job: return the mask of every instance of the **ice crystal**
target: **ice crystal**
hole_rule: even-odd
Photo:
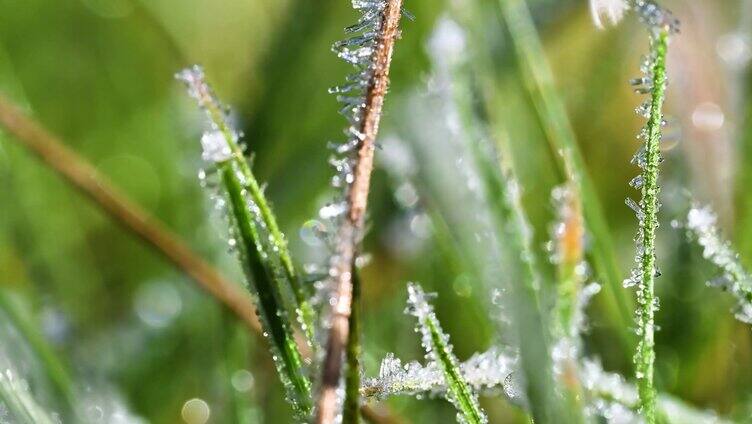
[[[220,163],[230,160],[234,153],[231,143],[237,142],[239,135],[231,127],[221,124],[227,120],[226,111],[214,94],[211,88],[206,82],[206,77],[202,66],[195,65],[176,73],[175,78],[184,83],[189,94],[207,114],[210,127],[202,136],[201,143],[203,149],[202,158],[208,162]]]
[[[328,250],[332,253],[337,252],[337,245],[340,241],[339,230],[349,210],[350,206],[346,200],[355,179],[355,167],[357,160],[357,152],[365,137],[361,130],[366,107],[366,98],[373,81],[375,67],[374,56],[381,41],[380,37],[385,23],[384,13],[387,5],[386,0],[351,0],[352,7],[361,14],[357,22],[344,29],[349,38],[335,42],[332,46],[332,51],[340,58],[354,67],[354,71],[347,76],[343,84],[329,88],[329,92],[335,96],[340,105],[339,113],[345,117],[348,124],[343,132],[345,139],[341,141],[329,141],[328,146],[332,152],[329,163],[335,171],[331,179],[331,185],[340,192],[333,200],[319,209],[319,216],[328,232],[320,238],[327,243]],[[329,278],[319,279],[316,283],[315,302],[327,304],[332,302],[334,293],[333,283],[339,258],[334,254],[329,257]],[[325,327],[329,327],[329,317],[324,313],[321,324]],[[356,238],[363,236],[356,233]]]
[[[436,362],[428,362],[426,366],[414,361],[403,364],[401,360],[395,357],[393,353],[388,353],[382,361],[378,377],[365,379],[361,392],[368,397],[384,398],[395,395],[430,396],[445,396],[448,389],[445,378]],[[510,375],[517,370],[517,361],[515,353],[493,346],[489,351],[475,354],[467,360],[459,365],[461,373],[467,383],[475,392],[490,394],[497,393],[504,389],[504,385],[510,381]],[[524,400],[524,393],[516,393],[515,398],[509,399],[519,403]]]
[[[603,19],[605,16],[612,25],[616,25],[623,17],[629,6],[625,0],[590,0],[590,10],[593,21],[598,28],[604,28]]]
[[[737,299],[737,306],[735,312],[735,317],[744,323],[752,324],[752,277],[744,268],[739,260],[739,256],[733,249],[730,242],[723,238],[717,226],[717,217],[709,206],[702,207],[695,204],[688,212],[686,226],[691,235],[695,237],[697,241],[703,248],[703,256],[717,266],[723,273],[721,277],[709,282],[709,285],[721,288],[732,294]]]

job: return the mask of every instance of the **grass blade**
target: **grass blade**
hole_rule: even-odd
[[[93,201],[96,206],[131,233],[138,237],[200,285],[205,290],[231,310],[255,332],[260,333],[260,327],[251,302],[241,289],[225,278],[214,268],[195,253],[179,238],[158,221],[113,186],[99,171],[83,158],[68,148],[57,138],[36,122],[24,114],[19,108],[0,95],[0,125],[18,142],[41,159],[49,167],[59,174],[66,182]]]
[[[181,72],[177,77],[188,85],[190,94],[198,101],[200,106],[204,109],[212,125],[213,133],[206,133],[202,142],[216,142],[215,147],[220,150],[205,153],[216,154],[220,158],[227,156],[225,160],[232,162],[237,169],[237,174],[254,205],[259,222],[258,226],[263,226],[268,235],[268,241],[271,246],[268,250],[268,254],[278,261],[295,297],[299,322],[311,346],[315,346],[314,326],[315,318],[313,309],[308,299],[309,294],[303,286],[300,276],[296,272],[284,235],[281,231],[274,215],[265,196],[248,163],[238,142],[239,136],[228,124],[221,106],[206,83],[203,71],[199,66]]]
[[[459,362],[453,353],[449,338],[443,331],[433,309],[426,300],[426,295],[420,286],[415,284],[408,284],[408,303],[410,313],[418,319],[417,331],[422,335],[422,344],[426,352],[426,356],[429,362],[435,362],[441,370],[447,386],[447,396],[458,411],[458,421],[462,423],[473,424],[487,423],[488,421],[478,402],[477,395],[470,389],[459,368]]]
[[[512,38],[528,91],[543,124],[552,151],[557,152],[555,156],[562,175],[571,176],[582,198],[584,218],[592,240],[592,247],[589,252],[599,276],[604,282],[607,306],[619,320],[619,325],[615,327],[619,333],[621,342],[625,348],[633,346],[633,337],[625,330],[630,327],[632,306],[631,301],[624,293],[621,286],[621,274],[614,252],[613,242],[604,213],[576,140],[576,136],[562,100],[556,89],[552,70],[546,58],[545,52],[529,11],[524,0],[498,0]]]
[[[190,94],[206,112],[212,125],[213,131],[205,133],[202,140],[204,158],[216,165],[228,208],[232,236],[231,243],[237,248],[243,269],[254,288],[260,316],[270,342],[274,362],[294,410],[300,419],[304,419],[312,413],[311,384],[304,372],[302,356],[295,341],[294,332],[285,303],[286,283],[293,284],[295,280],[281,278],[277,272],[279,261],[286,270],[284,240],[278,231],[274,218],[248,165],[237,143],[237,134],[228,126],[221,107],[206,82],[201,68],[195,67],[179,73],[177,78],[186,83]]]
[[[349,137],[343,144],[335,147],[340,156],[332,160],[338,173],[333,179],[333,184],[344,188],[344,195],[335,217],[337,229],[334,245],[334,254],[331,259],[329,269],[333,291],[328,303],[332,305],[331,322],[327,341],[315,422],[328,424],[334,422],[338,413],[338,397],[337,392],[342,374],[342,365],[351,331],[349,326],[352,309],[354,266],[363,233],[377,138],[386,94],[389,83],[389,74],[395,43],[400,33],[399,25],[402,14],[402,0],[352,0],[352,6],[363,14],[358,23],[346,31],[354,35],[346,40],[337,43],[332,47],[338,56],[356,68],[356,73],[350,76],[346,85],[329,89],[343,105],[341,112],[351,124],[344,133]]]
[[[737,302],[735,317],[739,320],[748,324],[752,324],[752,277],[743,266],[740,261],[738,253],[734,250],[730,242],[723,238],[717,226],[717,217],[710,207],[702,207],[695,205],[688,211],[686,226],[688,231],[703,249],[703,256],[719,268],[724,273],[721,277],[710,282],[710,285],[722,288],[736,298]]]
[[[656,262],[656,234],[659,224],[658,217],[660,188],[658,184],[659,166],[662,160],[660,148],[663,120],[663,104],[665,100],[667,80],[666,63],[669,36],[675,29],[672,18],[653,3],[645,2],[636,4],[636,10],[640,17],[648,26],[650,33],[650,54],[642,67],[644,77],[632,81],[637,93],[649,93],[651,98],[646,108],[638,108],[638,111],[645,109],[647,114],[647,123],[641,134],[645,144],[636,155],[634,161],[642,170],[637,183],[632,186],[641,188],[642,199],[639,204],[627,198],[627,204],[635,210],[638,218],[637,250],[635,258],[636,265],[629,278],[625,281],[625,286],[637,286],[637,308],[636,312],[637,330],[639,340],[634,359],[640,402],[641,413],[649,424],[656,423],[656,391],[654,386],[655,338],[655,313],[657,309],[657,299],[655,295],[655,279],[658,273]]]

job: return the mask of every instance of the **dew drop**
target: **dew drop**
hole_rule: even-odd
[[[185,402],[181,411],[181,417],[186,424],[204,424],[208,422],[210,415],[210,408],[206,401],[199,398],[194,398]]]
[[[694,126],[698,129],[705,131],[717,131],[723,127],[725,120],[725,116],[719,105],[711,102],[705,102],[696,107],[692,114],[692,121]]]

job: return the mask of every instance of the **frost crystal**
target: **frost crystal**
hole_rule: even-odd
[[[207,131],[202,135],[201,144],[203,149],[202,158],[208,162],[215,162],[217,163],[229,160],[232,156],[232,151],[226,141],[223,134],[219,131]]]
[[[590,10],[593,21],[598,28],[603,29],[604,25],[601,18],[606,17],[612,25],[616,25],[623,17],[629,6],[625,0],[590,0]]]
[[[688,213],[686,226],[690,234],[696,237],[697,241],[703,248],[703,256],[721,269],[723,273],[721,277],[710,282],[709,285],[716,286],[728,291],[736,298],[738,303],[735,313],[736,319],[752,325],[752,278],[740,263],[738,254],[734,251],[730,243],[722,237],[717,226],[717,217],[709,207],[693,206]]]
[[[392,395],[415,395],[444,396],[447,391],[447,385],[441,371],[435,362],[430,362],[424,366],[415,361],[404,364],[390,352],[382,361],[379,376],[365,380],[362,391],[365,396],[370,397],[385,398]],[[492,394],[500,391],[508,380],[510,375],[517,369],[517,360],[515,354],[493,346],[489,351],[475,354],[470,358],[458,366],[465,380],[476,392]]]
[[[196,65],[178,72],[174,77],[184,83],[190,96],[195,99],[200,107],[206,112],[210,128],[202,135],[201,142],[203,151],[202,157],[206,162],[219,163],[232,159],[234,153],[231,146],[237,143],[240,135],[227,124],[226,110],[213,93],[211,87],[207,84],[205,74],[202,67]]]

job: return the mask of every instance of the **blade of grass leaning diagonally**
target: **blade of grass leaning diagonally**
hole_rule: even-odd
[[[179,237],[167,230],[163,224],[143,210],[117,189],[87,161],[68,148],[59,140],[39,124],[27,116],[0,94],[0,125],[14,140],[33,153],[46,165],[55,171],[68,183],[89,198],[116,222],[137,236],[196,282],[207,292],[216,298],[231,310],[255,332],[260,334],[260,327],[251,300],[237,285],[224,278],[219,272],[190,249]]]
[[[360,20],[345,31],[355,36],[335,44],[334,49],[340,58],[355,66],[356,72],[348,78],[348,84],[330,90],[343,105],[341,111],[348,119],[350,125],[345,132],[349,139],[335,149],[342,155],[333,161],[338,173],[332,181],[344,188],[344,199],[337,215],[334,254],[331,258],[329,274],[333,292],[328,304],[332,305],[329,333],[327,339],[315,423],[334,423],[338,412],[338,389],[342,374],[343,362],[350,334],[349,324],[352,307],[352,281],[355,261],[359,253],[359,245],[363,235],[376,140],[389,81],[389,72],[395,43],[400,34],[399,25],[402,14],[402,0],[352,1],[353,7],[362,13]]]
[[[610,310],[615,311],[619,321],[618,330],[624,347],[634,346],[633,337],[627,330],[631,325],[631,312],[633,308],[631,299],[625,295],[621,285],[622,279],[607,222],[595,188],[577,143],[575,134],[564,104],[556,89],[552,70],[546,58],[545,52],[529,11],[524,0],[498,0],[505,21],[512,38],[526,84],[560,168],[560,173],[565,176],[570,174],[582,198],[585,221],[592,239],[592,246],[589,253],[600,277],[604,282],[606,298]]]
[[[192,95],[197,99],[209,118],[213,131],[204,135],[202,142],[218,142],[218,149],[227,149],[222,151],[230,154],[227,163],[232,165],[236,171],[236,176],[253,205],[253,215],[258,217],[258,226],[263,226],[264,232],[268,233],[268,240],[271,247],[267,249],[270,260],[279,262],[297,303],[296,313],[311,348],[315,345],[314,327],[315,315],[300,277],[295,269],[284,235],[281,231],[267,200],[247,161],[239,144],[239,137],[237,132],[228,125],[222,107],[213,95],[204,79],[203,70],[195,66],[178,74],[178,78],[186,82]],[[274,267],[273,274],[278,274],[278,267]],[[200,83],[195,80],[201,79]],[[262,240],[263,245],[267,243]]]
[[[742,264],[739,255],[734,249],[730,241],[724,239],[718,226],[718,217],[709,206],[702,207],[695,203],[687,214],[686,225],[688,234],[703,248],[703,257],[712,263],[724,273],[720,277],[708,282],[711,286],[720,288],[730,293],[736,300],[735,317],[739,320],[748,324],[752,324],[752,277]]]
[[[261,190],[250,173],[250,169],[237,143],[237,134],[227,124],[223,109],[206,82],[203,71],[197,66],[180,72],[176,77],[187,85],[189,93],[207,113],[212,129],[203,135],[202,140],[204,159],[216,165],[226,200],[232,236],[229,243],[237,249],[243,269],[254,288],[261,320],[269,339],[273,358],[290,403],[299,419],[306,419],[312,411],[311,385],[304,371],[303,359],[295,340],[293,328],[285,302],[286,279],[274,269],[278,266],[273,249],[279,246],[272,229],[264,226],[266,213],[271,214],[268,207],[262,207],[256,202],[264,198],[252,192]]]
[[[433,309],[427,301],[426,295],[419,285],[410,283],[408,287],[408,312],[417,318],[418,322],[416,329],[421,335],[422,344],[426,352],[426,357],[429,362],[434,363],[441,369],[447,388],[446,395],[458,411],[458,420],[463,423],[472,424],[480,424],[487,423],[488,419],[480,407],[477,396],[464,379],[459,367],[459,362],[452,350],[452,346],[449,342],[449,337],[443,331]]]

